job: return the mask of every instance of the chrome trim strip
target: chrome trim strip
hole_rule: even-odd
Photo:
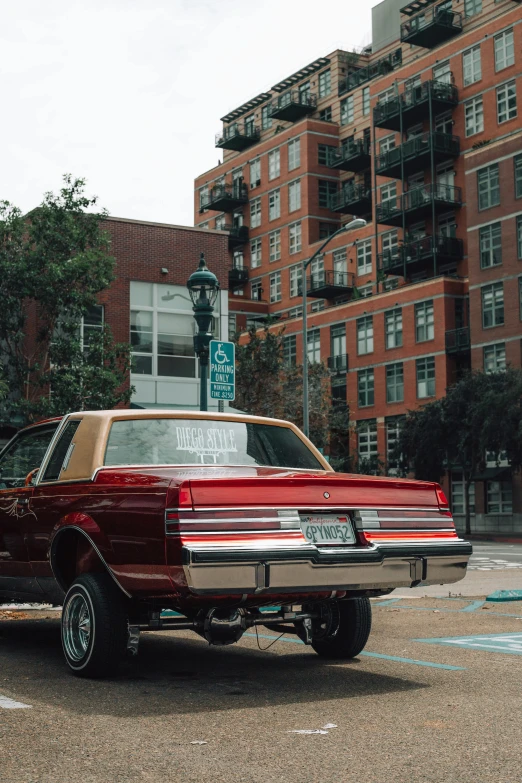
[[[331,513],[338,511],[364,511],[367,509],[361,509],[360,505],[311,506],[303,504],[299,511],[321,511]],[[273,504],[272,506],[226,507],[213,507],[197,506],[195,511],[240,511],[265,510],[274,509]],[[434,507],[401,507],[389,506],[372,506],[372,510],[414,511],[431,511],[436,514]],[[277,509],[295,509],[295,503],[291,506],[277,505]],[[186,508],[184,509],[168,509],[174,512],[182,510],[191,510]]]
[[[40,485],[51,455],[57,440],[67,421],[70,415],[70,414],[64,416],[58,426],[45,454],[39,469],[34,485],[35,488]],[[51,483],[50,481],[45,483]]]
[[[199,531],[180,531],[170,532],[167,526],[167,530],[166,534],[170,536],[178,536],[182,537],[187,536],[226,536],[245,535],[258,536],[256,535],[266,536],[270,535],[276,538],[280,538],[289,533],[293,532],[298,533],[300,532],[300,528],[290,529],[247,529],[245,530],[239,529],[216,531],[209,531],[205,530]]]

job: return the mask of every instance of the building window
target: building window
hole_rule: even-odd
[[[465,17],[468,18],[477,14],[482,11],[482,0],[465,0],[464,5],[464,9]]]
[[[477,173],[478,201],[479,210],[483,210],[500,204],[500,194],[499,171],[498,162],[487,167],[480,169]]]
[[[237,332],[236,315],[235,313],[230,313],[228,317],[228,334],[229,340],[233,340]]]
[[[396,142],[394,134],[386,137],[379,140],[379,152],[381,155],[388,152],[396,147]]]
[[[497,88],[496,92],[497,98],[497,119],[499,124],[517,117],[517,111],[516,84],[514,80]]]
[[[261,162],[259,157],[250,163],[250,182],[251,188],[261,185]]]
[[[358,407],[367,407],[374,404],[374,368],[367,368],[358,371]]]
[[[356,325],[357,333],[357,351],[358,355],[362,355],[372,353],[374,348],[373,321],[373,316],[364,316],[364,317],[357,319]]]
[[[296,335],[288,335],[283,337],[283,361],[286,366],[296,366]]]
[[[433,79],[438,82],[447,83],[451,83],[451,72],[449,59],[433,67]],[[420,86],[421,80],[421,76],[417,76],[408,81],[408,87],[409,89]]]
[[[261,265],[262,255],[262,241],[260,237],[255,239],[251,240],[250,247],[251,263],[251,267],[255,268]]]
[[[491,373],[502,371],[506,369],[506,356],[505,343],[497,343],[497,344],[485,346],[483,350],[483,358],[484,372]]]
[[[515,186],[515,197],[517,198],[522,197],[522,155],[514,156],[514,164]]]
[[[398,235],[397,230],[393,230],[388,232],[383,233],[381,237],[381,242],[382,254],[388,258],[392,258],[396,257],[398,250]]]
[[[463,74],[464,86],[468,86],[480,80],[481,78],[481,56],[480,45],[477,45],[463,53]]]
[[[398,277],[388,277],[383,283],[383,291],[389,291],[398,288],[399,282],[399,281]]]
[[[387,204],[390,208],[396,205],[397,201],[397,191],[396,182],[392,182],[385,185],[380,188],[381,198],[381,204]]]
[[[261,198],[255,198],[250,203],[250,228],[258,228],[261,224]]]
[[[345,324],[338,324],[330,327],[331,357],[338,357],[346,355],[346,328]]]
[[[522,216],[517,216],[517,238],[518,254],[518,258],[522,261]]]
[[[238,269],[244,269],[244,256],[242,250],[237,250],[233,252],[233,268]]]
[[[435,395],[435,361],[434,357],[416,359],[417,394],[417,398],[421,399],[433,396]]]
[[[486,481],[487,514],[512,514],[512,486],[511,481]]]
[[[281,301],[282,296],[281,291],[281,272],[277,271],[270,275],[270,303]]]
[[[268,179],[272,180],[280,176],[280,152],[279,148],[269,152],[268,157]]]
[[[301,231],[301,223],[297,222],[289,226],[289,253],[293,254],[297,253],[301,251],[302,242]]]
[[[224,215],[221,215],[216,218],[215,223],[215,229],[218,230],[225,230],[225,226],[226,222],[225,217]]]
[[[301,184],[300,180],[296,180],[288,185],[288,204],[289,212],[295,211],[301,208]]]
[[[386,366],[386,399],[387,403],[402,402],[404,399],[404,380],[403,363],[401,362]]]
[[[451,472],[451,508],[454,515],[463,515],[466,513],[465,500],[465,495],[464,478],[462,472]],[[469,509],[471,514],[475,514],[475,484],[471,483],[469,487]]]
[[[505,68],[514,64],[515,60],[513,29],[505,31],[495,36],[494,40],[495,62],[495,69],[497,72]]]
[[[484,128],[483,101],[482,96],[478,96],[464,103],[465,121],[465,133],[466,137],[482,132]]]
[[[270,262],[278,261],[281,257],[281,233],[279,229],[274,231],[269,234],[269,258]]]
[[[364,298],[372,296],[373,292],[373,285],[374,284],[370,283],[365,285],[357,287],[357,291],[360,297]]]
[[[293,140],[288,143],[288,171],[291,171],[300,167],[300,139],[298,138]]]
[[[385,324],[385,344],[387,349],[395,348],[402,346],[403,342],[402,308],[395,308],[385,312],[384,316]]]
[[[341,124],[342,126],[350,124],[354,122],[354,99],[353,95],[351,95],[340,101],[341,116]]]
[[[369,240],[364,240],[357,243],[357,274],[360,275],[368,274],[372,272],[372,242],[370,238]]]
[[[377,439],[377,423],[374,418],[373,420],[362,421],[358,422],[357,428],[358,442],[358,462],[375,460],[378,456]]]
[[[481,268],[483,269],[498,265],[502,263],[501,228],[501,223],[497,222],[487,226],[481,227],[479,231],[480,251]]]
[[[203,211],[205,207],[209,200],[209,190],[208,186],[205,186],[199,190],[199,205],[200,211]]]
[[[261,278],[257,278],[252,280],[250,284],[251,292],[251,299],[257,301],[261,301],[263,291],[262,286],[262,282]]]
[[[426,301],[415,304],[415,316],[416,338],[416,342],[422,342],[434,339],[434,309],[433,300],[426,300]]]
[[[324,121],[331,122],[332,120],[332,108],[333,107],[329,106],[324,108],[319,112],[319,119]]]
[[[270,114],[270,107],[268,103],[267,105],[263,106],[261,110],[261,124],[263,131],[272,127],[272,118]]]
[[[296,297],[302,295],[302,267],[301,264],[290,267],[290,297]]]
[[[332,145],[318,144],[318,164],[327,166],[329,163],[330,155],[331,151],[336,149],[336,147]]]
[[[318,199],[319,207],[325,208],[329,208],[331,196],[333,196],[337,191],[337,183],[327,180],[318,180]]]
[[[130,340],[132,347],[132,374],[172,377],[196,377],[196,362],[193,343],[194,324],[191,304],[186,287],[138,282],[132,281],[130,285],[131,322],[130,333]]]
[[[320,99],[329,95],[331,91],[331,73],[330,69],[328,69],[319,74],[318,81],[318,93]]]
[[[362,110],[363,116],[367,116],[370,112],[370,87],[365,87],[362,91]]]
[[[339,228],[338,224],[331,223],[319,222],[319,239],[325,239],[333,234]]]
[[[303,311],[302,307],[296,307],[289,309],[288,314],[289,318],[298,318],[302,316]]]
[[[396,446],[400,433],[403,417],[401,416],[394,417],[386,418],[386,458],[387,476],[398,475],[399,461],[396,451]]]
[[[341,249],[333,252],[333,260],[334,280],[336,285],[345,285],[347,281],[347,253],[346,249]]]
[[[269,193],[269,221],[270,221],[280,218],[280,193],[279,189],[273,191]]]
[[[324,300],[319,300],[315,299],[311,304],[311,312],[318,312],[325,309],[325,304]]]
[[[482,318],[483,328],[487,328],[502,325],[504,324],[504,304],[503,283],[499,282],[484,286],[481,288],[482,300]]]
[[[320,329],[313,329],[308,331],[307,338],[307,350],[308,362],[312,364],[320,362]]]
[[[84,350],[89,347],[92,337],[103,333],[104,323],[104,305],[92,305],[81,318],[80,327],[80,339],[81,345]]]

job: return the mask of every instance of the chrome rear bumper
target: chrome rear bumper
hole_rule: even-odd
[[[384,544],[367,548],[327,550],[311,546],[268,550],[183,548],[183,566],[190,591],[195,594],[225,595],[230,594],[317,592],[343,590],[355,591],[376,590],[422,585],[453,583],[464,578],[472,547],[465,541],[457,539],[452,543]]]

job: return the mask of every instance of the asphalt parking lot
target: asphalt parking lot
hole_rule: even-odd
[[[109,681],[80,681],[67,673],[60,649],[58,613],[17,614],[18,619],[0,619],[0,780],[4,783],[85,783],[150,781],[315,782],[402,783],[406,781],[441,783],[479,782],[518,783],[522,780],[522,602],[490,603],[479,597],[455,599],[413,598],[392,597],[374,603],[374,628],[364,654],[352,662],[325,662],[291,636],[263,651],[276,636],[263,628],[259,638],[245,635],[237,646],[215,648],[188,632],[143,634],[139,660],[125,665],[120,677]],[[323,730],[321,734],[296,734],[303,730]]]

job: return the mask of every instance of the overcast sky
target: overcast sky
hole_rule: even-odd
[[[221,151],[214,148],[214,136],[221,126],[219,118],[298,69],[338,48],[358,47],[371,41],[371,7],[377,0],[244,0],[51,0],[0,0],[2,23],[0,31],[0,74],[2,94],[0,196],[26,211],[38,204],[44,191],[59,189],[62,174],[68,172],[88,179],[88,193],[95,194],[112,215],[179,224],[193,225],[192,191],[194,177],[218,164]]]

